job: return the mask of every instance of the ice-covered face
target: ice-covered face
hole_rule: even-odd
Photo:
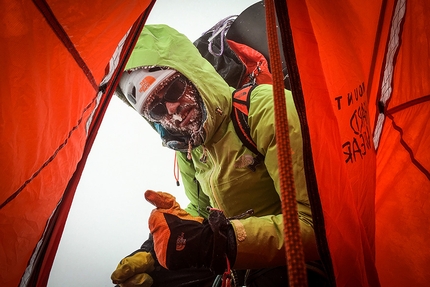
[[[172,135],[176,135],[189,140],[187,144],[193,147],[200,145],[203,140],[202,128],[203,120],[203,105],[202,100],[195,86],[184,76],[178,72],[162,81],[152,93],[147,98],[143,104],[141,112],[148,121],[160,124],[165,129]]]

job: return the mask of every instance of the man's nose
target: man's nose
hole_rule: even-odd
[[[165,105],[168,113],[170,114],[174,114],[176,113],[178,108],[180,104],[179,102],[172,102],[174,103],[169,102],[165,102]]]

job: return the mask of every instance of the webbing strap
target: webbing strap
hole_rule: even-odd
[[[252,91],[256,86],[254,85],[247,85],[240,89],[234,90],[232,97],[232,107],[233,105],[231,116],[232,120],[236,133],[244,145],[256,155],[254,159],[254,163],[248,167],[255,172],[255,166],[259,164],[265,157],[258,151],[257,146],[255,142],[252,138],[250,134],[250,128],[248,122],[248,118],[250,102],[250,95]]]
[[[289,286],[307,286],[307,275],[300,229],[297,210],[296,194],[295,189],[292,165],[292,161],[286,105],[282,68],[281,60],[278,43],[275,8],[273,0],[265,0],[266,14],[266,22],[270,60],[270,65],[272,69],[272,73],[274,97],[274,107],[276,134],[278,157],[279,177],[281,190],[281,197],[284,227],[284,237],[289,279]]]

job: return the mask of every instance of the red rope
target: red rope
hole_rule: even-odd
[[[284,224],[284,237],[289,279],[289,286],[307,286],[307,279],[301,235],[298,217],[295,187],[292,166],[292,161],[286,105],[281,58],[278,46],[278,41],[276,25],[276,17],[274,4],[273,0],[265,0],[266,14],[266,20],[268,39],[269,52],[272,71],[274,100],[274,104],[276,135],[278,156],[279,177],[281,190],[281,196]]]
[[[227,256],[226,256],[227,268],[222,277],[222,286],[220,287],[231,287],[231,272],[230,263]]]

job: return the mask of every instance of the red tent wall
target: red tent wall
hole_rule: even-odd
[[[2,1],[1,15],[3,27],[0,31],[1,76],[0,119],[0,226],[0,286],[18,286],[27,266],[32,269],[31,254],[36,254],[49,219],[58,205],[82,155],[88,138],[88,129],[93,113],[97,114],[97,97],[98,87],[105,74],[106,67],[120,40],[140,15],[148,6],[151,1]]]

